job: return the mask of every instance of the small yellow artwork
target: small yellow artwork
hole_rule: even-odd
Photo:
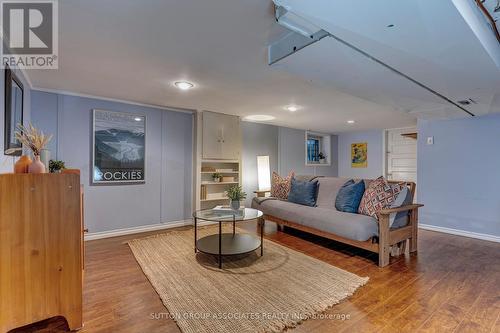
[[[351,145],[351,167],[354,168],[366,168],[367,166],[367,143],[354,143],[352,144]]]

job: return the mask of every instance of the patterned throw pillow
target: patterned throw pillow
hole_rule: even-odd
[[[359,207],[358,213],[365,215],[371,216],[378,219],[377,212],[385,208],[389,208],[399,194],[405,187],[405,183],[390,184],[382,177],[380,177],[371,182],[365,191]]]
[[[279,176],[280,175],[275,172],[274,171],[272,175],[271,188],[271,197],[273,197],[284,200],[287,200],[289,192],[290,192],[291,185],[291,181],[294,176],[294,172],[292,170],[288,175],[287,177],[283,178]]]

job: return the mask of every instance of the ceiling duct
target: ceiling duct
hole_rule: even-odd
[[[270,45],[268,53],[270,65],[275,63],[296,52],[301,49],[310,45],[326,37],[331,37],[340,43],[344,45],[370,60],[384,67],[395,74],[423,89],[449,104],[461,110],[470,116],[476,116],[461,105],[423,83],[417,80],[377,58],[345,40],[327,31],[322,29],[301,16],[287,7],[280,4],[282,0],[274,0],[276,6],[275,11],[276,19],[279,24],[291,30],[301,38],[289,35]],[[299,39],[304,39],[309,38],[309,40],[303,41]],[[300,47],[295,46],[300,43]]]
[[[323,29],[320,28],[296,14],[288,10],[282,6],[276,6],[275,14],[277,22],[281,25],[306,37],[312,38],[317,33]]]

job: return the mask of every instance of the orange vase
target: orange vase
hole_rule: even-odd
[[[37,155],[35,156],[35,160],[30,164],[29,169],[29,173],[35,174],[39,174],[46,173],[46,169],[44,164],[41,162],[40,157],[41,156]]]
[[[22,155],[15,164],[14,167],[14,173],[28,173],[29,167],[31,165],[32,161],[30,157],[26,155]]]

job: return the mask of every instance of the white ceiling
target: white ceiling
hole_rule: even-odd
[[[35,88],[66,91],[163,106],[215,111],[243,116],[254,114],[268,114],[276,117],[272,124],[329,132],[337,132],[355,129],[384,128],[409,126],[415,123],[416,116],[405,111],[415,111],[423,102],[426,111],[434,102],[437,109],[448,107],[417,90],[407,89],[394,95],[386,94],[395,82],[379,86],[372,82],[384,82],[387,73],[362,59],[357,60],[337,45],[316,43],[272,67],[267,65],[267,45],[288,33],[275,23],[271,0],[204,0],[163,1],[145,0],[65,0],[60,2],[59,70],[29,70],[28,74]],[[366,17],[343,21],[343,27],[334,27],[345,37],[383,58],[438,88],[444,84],[453,97],[471,97],[486,101],[490,97],[490,105],[500,104],[498,72],[492,71],[484,53],[474,41],[474,35],[466,32],[467,26],[448,22],[434,13],[427,17],[424,12],[411,13],[426,24],[405,26],[407,17],[399,17],[397,1],[387,1],[390,6]],[[446,36],[457,34],[456,38],[442,46],[441,35],[409,45],[400,41],[436,35],[430,28],[444,30]],[[335,71],[324,71],[314,59],[320,60],[330,52],[339,59]],[[179,91],[171,83],[183,79],[193,82],[197,87],[189,91]],[[284,106],[293,103],[304,107],[293,114],[284,110]],[[464,59],[456,56],[467,52],[476,62],[464,65]],[[381,23],[381,28],[361,24],[365,21]],[[470,84],[481,86],[474,95],[470,92]],[[463,86],[457,83],[457,77],[472,83]],[[386,32],[386,23],[393,23],[397,28]],[[356,119],[356,125],[345,124],[350,119]],[[489,90],[484,88],[486,82],[494,84]],[[439,18],[443,24],[430,24]],[[364,31],[354,30],[360,23]],[[357,8],[356,15],[363,12],[363,8]],[[352,8],[351,3],[338,6]],[[443,78],[440,73],[451,73]],[[414,32],[424,27],[426,31]],[[329,75],[317,75],[323,71]]]
[[[355,46],[454,101],[471,98],[478,103],[465,108],[477,115],[500,111],[500,70],[459,12],[452,1],[414,0],[410,1],[390,0],[383,1],[359,0],[348,5],[341,5],[339,0],[309,0],[306,5],[302,0],[277,0],[283,5],[323,29]],[[326,83],[346,92],[423,117],[466,117],[467,113],[372,61],[332,38],[325,38],[278,63],[286,71]]]
[[[28,71],[34,87],[68,91],[158,105],[222,112],[244,116],[252,114],[269,114],[275,116],[274,124],[332,132],[351,128],[396,127],[414,124],[414,118],[368,101],[337,91],[328,86],[312,84],[306,79],[270,68],[267,64],[267,45],[281,36],[285,31],[274,22],[272,1],[264,0],[250,1],[218,0],[205,1],[185,0],[181,1],[93,0],[65,0],[59,2],[60,12],[59,70]],[[172,81],[186,79],[195,83],[197,88],[189,91],[180,91],[172,86]],[[292,103],[303,105],[303,109],[292,114],[282,107]],[[359,122],[354,126],[347,126],[346,121],[354,117]]]

